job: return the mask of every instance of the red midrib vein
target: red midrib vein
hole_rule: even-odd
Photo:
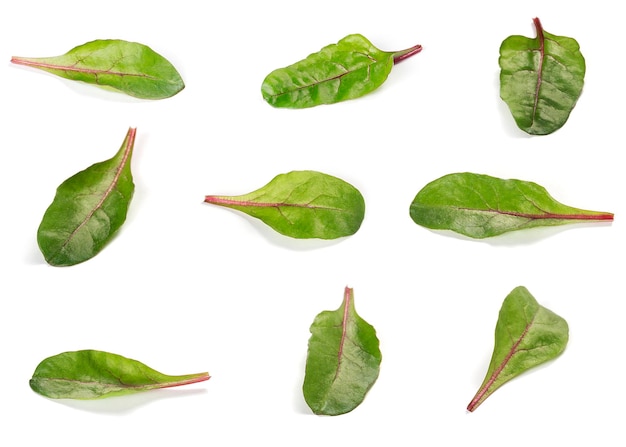
[[[124,151],[122,160],[119,165],[111,184],[107,188],[101,199],[97,204],[70,235],[61,247],[59,251],[63,250],[80,230],[88,223],[97,210],[101,208],[103,204],[117,185],[122,172],[127,162],[134,144],[136,132],[136,128],[131,128],[128,133],[126,140],[126,146]]]
[[[269,96],[274,98],[286,95],[291,93],[295,91],[300,91],[332,81],[339,80],[348,75],[364,69],[371,70],[372,65],[380,62],[368,55],[365,55],[373,62],[362,67],[359,67],[351,70],[347,70],[343,73],[308,84],[295,88],[285,91],[274,94]]]
[[[477,407],[500,375],[512,357],[519,351],[516,350],[528,332],[534,321],[534,316],[533,319],[527,324],[522,333],[513,345],[499,366],[498,366],[489,379],[472,400],[466,409],[471,412]]]
[[[539,46],[540,58],[538,70],[538,75],[535,92],[533,111],[532,115],[533,117],[532,121],[534,126],[535,117],[537,112],[539,97],[539,92],[541,87],[542,81],[542,75],[543,65],[545,57],[545,50],[544,46],[545,42],[542,26],[539,18],[534,18],[533,21],[536,27],[537,35],[539,42]]]
[[[202,382],[210,379],[209,373],[199,373],[197,377],[180,380],[174,380],[166,382],[160,382],[154,381],[150,383],[142,384],[128,384],[123,382],[119,379],[116,383],[93,380],[89,381],[83,380],[77,380],[65,378],[60,378],[40,377],[35,380],[41,380],[74,383],[84,385],[97,385],[127,389],[140,389],[150,387],[167,388]]]
[[[346,287],[344,293],[344,305],[342,321],[342,332],[339,346],[338,355],[338,363],[337,368],[333,382],[338,378],[342,364],[343,353],[347,332],[347,326],[349,309],[350,305],[351,295],[352,289]]]
[[[575,220],[607,220],[612,221],[614,218],[613,214],[608,213],[604,214],[597,214],[593,215],[585,214],[556,214],[552,213],[538,214],[532,214],[509,212],[495,211],[491,211],[496,213],[518,217],[533,219],[552,219]]]
[[[281,202],[264,202],[242,201],[220,197],[221,196],[205,196],[205,202],[212,204],[226,206],[240,206],[277,208],[286,207],[291,207],[313,209],[342,210],[339,208],[330,207],[324,206],[315,206],[308,204],[289,203]]]
[[[103,70],[83,68],[77,67],[43,63],[13,57],[10,62],[20,65],[30,66],[42,69],[46,69],[64,71],[75,72],[99,75],[100,74],[105,74],[123,77],[126,76],[142,77],[147,78],[156,78],[153,76],[149,76],[143,73],[131,73],[119,72],[108,70]]]
[[[611,213],[589,214],[567,214],[547,213],[539,214],[523,213],[508,211],[503,211],[495,209],[486,209],[484,210],[458,207],[459,210],[484,212],[511,216],[530,219],[551,219],[574,220],[583,220],[606,221],[613,221],[615,216]]]

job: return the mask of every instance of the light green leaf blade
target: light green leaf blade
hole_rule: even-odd
[[[117,40],[95,40],[74,48],[62,56],[35,58],[13,57],[11,62],[40,69],[64,78],[112,88],[134,97],[145,99],[162,99],[170,97],[181,91],[184,87],[184,83],[179,73],[170,62],[147,46],[139,43]]]
[[[47,397],[57,399],[96,399],[130,394],[155,389],[185,385],[208,380],[210,375],[206,372],[186,375],[165,375],[138,361],[115,354],[93,350],[80,350],[82,351],[66,352],[45,359],[38,365],[30,381],[31,388],[36,392]]]
[[[324,104],[330,104],[360,97],[376,89],[385,82],[394,64],[421,51],[422,47],[418,45],[408,49],[396,52],[384,52],[372,45],[370,41],[360,34],[353,34],[342,39],[336,44],[330,45],[300,61],[287,67],[275,70],[266,77],[261,87],[263,98],[274,107],[299,108],[306,108]]]
[[[419,225],[432,229],[453,231],[474,238],[488,238],[508,232],[542,226],[554,226],[579,222],[604,221],[613,221],[613,214],[604,212],[590,211],[564,205],[553,199],[543,187],[533,182],[511,179],[502,179],[474,173],[457,173],[444,176],[430,183],[418,192],[410,206],[410,217]]]
[[[364,218],[365,202],[360,192],[350,184],[338,178],[315,171],[293,171],[288,173],[278,175],[262,188],[247,194],[238,196],[205,196],[205,202],[235,209],[259,219],[281,234],[295,238],[310,238],[333,239],[354,234],[359,228]]]
[[[317,315],[310,329],[312,335],[309,340],[303,391],[305,400],[315,414],[326,415],[340,415],[351,411],[362,403],[367,393],[378,378],[382,356],[374,327],[361,318],[355,310],[353,289],[346,287],[342,306],[335,311],[325,311]]]
[[[499,64],[501,68],[500,79],[500,96],[507,103],[519,128],[530,134],[543,135],[552,133],[564,125],[582,92],[586,67],[584,58],[580,52],[578,43],[572,38],[554,35],[544,31],[539,20],[535,17],[534,21],[538,36],[532,39],[521,36],[511,36],[504,40],[500,48]]]
[[[531,368],[553,359],[561,354],[565,349],[569,336],[569,330],[567,322],[561,317],[537,303],[535,299],[525,287],[520,286],[514,289],[505,299],[501,308],[495,332],[495,345],[491,361],[485,378],[480,388],[468,406],[468,411],[474,411],[488,397],[503,384]]]
[[[95,164],[67,179],[58,187],[54,200],[45,213],[37,233],[37,240],[40,250],[49,264],[56,266],[70,266],[86,261],[99,253],[124,223],[134,190],[134,185],[130,165],[136,132],[135,128],[130,128],[117,154],[111,159]]]

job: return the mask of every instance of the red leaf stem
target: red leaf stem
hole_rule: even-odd
[[[394,53],[393,59],[394,61],[394,65],[399,63],[422,51],[422,46],[419,44],[405,50],[399,51]]]
[[[535,24],[537,35],[538,40],[539,38],[539,47],[540,57],[538,71],[538,76],[536,85],[534,102],[533,111],[533,121],[537,111],[539,96],[539,91],[541,87],[542,81],[542,71],[545,55],[544,42],[545,44],[543,29],[540,21],[537,17],[533,19],[534,24]]]

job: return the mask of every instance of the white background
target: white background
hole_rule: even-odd
[[[273,0],[218,2],[113,1],[93,3],[58,1],[3,2],[0,27],[2,148],[0,247],[2,445],[260,445],[483,445],[623,445],[626,389],[623,375],[624,255],[624,101],[623,17],[617,2],[537,1],[515,2],[319,0],[315,3]],[[531,230],[480,241],[420,228],[409,217],[409,204],[423,185],[445,174],[466,171],[538,182],[563,204],[616,214],[615,222]],[[128,219],[115,239],[96,257],[78,266],[57,269],[46,264],[36,245],[36,229],[60,182],[94,163],[111,157],[119,148],[130,125],[138,129],[132,166],[136,188]],[[584,92],[564,127],[550,136],[530,137],[518,129],[499,95],[498,47],[508,35],[536,36],[531,18],[539,16],[547,32],[576,38],[587,63]],[[238,195],[257,189],[279,173],[307,169],[322,171],[350,182],[364,194],[367,210],[361,229],[353,236],[335,241],[291,240],[240,213],[202,203],[206,194]],[[318,417],[310,412],[301,393],[310,323],[319,312],[340,307],[344,286],[354,287],[357,312],[377,329],[383,355],[380,377],[360,407],[341,417]],[[271,70],[291,64],[351,33],[362,33],[381,49],[391,51],[422,44],[423,52],[394,67],[386,83],[370,96],[344,103],[303,110],[274,110],[260,97],[261,82]],[[55,56],[90,40],[110,38],[142,42],[169,59],[183,76],[187,87],[173,99],[141,101],[9,63],[11,56]],[[38,363],[48,356],[77,349],[101,349],[134,358],[170,375],[209,371],[213,378],[201,384],[99,401],[51,401],[32,392],[27,383]],[[570,343],[561,357],[504,385],[472,414],[464,410],[482,382],[492,352],[495,323],[503,299],[517,285],[525,285],[540,303],[564,317],[570,325]]]

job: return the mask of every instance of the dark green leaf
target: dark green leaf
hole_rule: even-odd
[[[49,264],[57,266],[65,266],[77,264],[87,260],[98,254],[125,221],[128,209],[134,190],[134,185],[130,167],[136,129],[130,128],[120,149],[114,157],[106,161],[97,163],[67,179],[58,187],[55,198],[45,213],[37,233],[37,240],[41,251]]]
[[[178,72],[170,62],[150,48],[142,44],[120,40],[96,40],[76,47],[63,55],[54,57],[34,58],[12,57],[12,63],[29,66],[44,70],[64,78],[113,88],[134,97],[145,99],[161,99],[173,96],[184,88],[184,83]]]
[[[346,287],[342,306],[335,311],[325,311],[317,315],[310,329],[312,334],[309,340],[303,391],[305,400],[315,414],[338,415],[350,412],[360,404],[377,379],[382,358],[375,329],[358,315],[355,310],[353,289]]]
[[[210,375],[205,372],[196,374],[172,376],[163,374],[138,361],[115,354],[93,350],[83,350],[63,353],[44,359],[37,367],[30,382],[31,388],[36,392],[49,398],[62,399],[95,399],[130,394],[149,390],[190,384],[208,380]]]
[[[275,70],[266,77],[262,85],[262,96],[271,106],[291,108],[305,108],[325,104],[330,104],[360,97],[374,90],[384,83],[394,64],[420,52],[422,48],[420,44],[405,50],[394,52],[385,52],[376,48],[363,35],[355,34],[344,38],[336,44],[329,45],[318,52],[310,55],[305,59],[287,67]]]
[[[511,36],[504,40],[501,46],[499,63],[501,68],[500,79],[501,85],[500,96],[508,105],[519,128],[530,134],[542,135],[549,134],[562,127],[566,122],[582,91],[586,67],[584,58],[580,52],[578,43],[572,38],[553,35],[544,31],[539,20],[535,17],[534,21],[538,36],[532,39],[521,36]]]
[[[491,361],[485,378],[479,390],[468,406],[468,411],[473,411],[488,397],[503,384],[531,368],[550,360],[561,354],[567,345],[569,334],[568,324],[564,319],[539,304],[526,288],[520,286],[514,289],[505,299],[499,314],[495,332],[495,345]]]
[[[512,179],[502,179],[471,173],[448,174],[428,184],[417,194],[410,207],[410,216],[418,224],[431,229],[447,229],[474,238],[485,238],[499,235],[506,232],[541,226],[553,226],[578,222],[601,221],[613,221],[613,214],[579,209],[564,205],[553,199],[543,187],[531,182]]]
[[[333,239],[354,234],[359,228],[364,217],[365,209],[364,199],[358,190],[346,182],[333,176],[313,171],[293,171],[286,174],[278,175],[265,186],[248,194],[237,196],[206,196],[204,202],[236,209],[261,220],[281,234],[295,238],[310,238]]]

